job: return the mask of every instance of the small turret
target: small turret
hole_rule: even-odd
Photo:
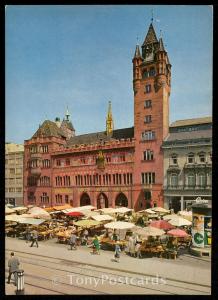
[[[140,66],[143,60],[142,56],[141,55],[139,46],[137,43],[134,56],[132,60],[133,64],[133,87],[134,93],[136,93],[140,87],[140,81],[141,77]]]
[[[70,120],[70,114],[68,108],[68,106],[65,114],[65,117],[62,122],[60,128],[63,130],[67,137],[67,139],[69,139],[74,136],[75,136],[75,130],[71,121]]]
[[[139,46],[137,43],[134,57],[134,59],[137,58],[141,58],[141,55]]]
[[[165,53],[165,50],[162,38],[160,38],[159,41],[159,51],[164,51]]]
[[[56,117],[55,120],[55,122],[58,128],[62,127],[61,126],[61,122],[59,117]]]

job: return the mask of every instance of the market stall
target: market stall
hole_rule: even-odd
[[[191,226],[192,224],[192,222],[179,216],[176,217],[170,220],[169,221],[170,224],[177,227],[186,226]]]
[[[165,231],[161,229],[149,226],[147,227],[142,228],[138,226],[137,226],[132,229],[132,232],[138,236],[139,236],[139,240],[141,240],[141,245],[139,248],[141,255],[153,255],[157,256],[162,257],[164,252],[165,252],[165,246],[160,240],[158,237],[165,235]],[[127,252],[129,251],[128,246],[126,250]]]
[[[5,214],[7,215],[16,213],[15,212],[15,210],[11,208],[10,208],[7,206],[5,206]]]
[[[170,212],[170,210],[168,210],[162,207],[154,207],[150,209],[157,213],[162,214],[169,214]]]
[[[47,211],[40,207],[32,207],[34,208],[30,208],[27,212],[27,213],[32,215],[35,218],[43,218],[45,220],[50,220],[51,218],[50,214]]]
[[[159,220],[155,221],[152,221],[150,224],[151,227],[153,227],[165,230],[169,230],[174,228],[174,226],[170,224],[170,223],[165,220]]]
[[[107,233],[101,240],[102,247],[108,248],[110,249],[114,249],[116,241],[119,243],[122,249],[126,246],[127,242],[125,239],[126,233],[126,231],[136,226],[135,225],[134,223],[118,221],[116,222],[111,222],[104,225],[104,228],[113,230],[113,232],[112,236],[109,236]],[[116,233],[117,231],[117,235]]]

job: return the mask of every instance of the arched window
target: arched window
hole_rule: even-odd
[[[206,177],[205,173],[199,173],[198,176],[198,182],[199,186],[204,187],[206,186]]]
[[[190,188],[191,187],[195,186],[195,177],[194,173],[191,173],[187,174],[187,184]]]
[[[212,185],[212,172],[209,172],[208,176],[208,180],[207,185],[211,187]]]
[[[126,196],[122,192],[118,194],[115,200],[115,206],[122,206],[127,207],[128,205],[128,200]]]
[[[97,199],[97,209],[108,208],[108,200],[107,196],[103,193],[100,193],[100,194]]]
[[[91,203],[91,201],[89,195],[87,193],[83,193],[80,199],[80,206],[90,205]]]
[[[149,73],[147,69],[146,68],[143,72],[143,76],[142,74],[143,79],[149,77]]]
[[[149,72],[149,76],[155,76],[155,68],[153,67],[151,67]]]
[[[189,153],[187,158],[187,162],[190,163],[190,164],[195,162],[194,159],[194,153]]]
[[[171,174],[170,179],[170,186],[174,186],[172,187],[178,186],[178,174],[173,174],[175,173]]]

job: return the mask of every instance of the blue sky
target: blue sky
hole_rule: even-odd
[[[6,9],[6,141],[21,143],[32,136],[45,119],[54,120],[56,116],[63,119],[67,105],[71,114],[71,119],[76,130],[77,135],[85,133],[105,130],[105,119],[109,100],[111,100],[115,128],[132,127],[134,120],[133,112],[132,61],[138,36],[140,45],[142,44],[151,21],[151,12],[153,8],[154,20],[153,24],[158,38],[161,30],[163,38],[172,66],[172,81],[170,103],[170,122],[181,119],[208,116],[212,114],[212,31],[213,13],[212,6],[204,5],[99,5],[85,5],[81,6],[67,5],[60,6],[30,5],[9,5]]]

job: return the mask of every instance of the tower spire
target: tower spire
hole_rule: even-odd
[[[111,105],[111,101],[109,101],[108,104],[108,110],[106,122],[106,131],[107,135],[109,135],[113,133],[113,126],[114,128],[113,123],[112,110]]]
[[[142,46],[147,45],[145,44],[157,43],[158,41],[154,28],[152,22],[150,25],[146,36],[144,42]]]
[[[68,109],[68,105],[67,108],[65,115],[66,119],[66,121],[69,121],[70,114]]]

